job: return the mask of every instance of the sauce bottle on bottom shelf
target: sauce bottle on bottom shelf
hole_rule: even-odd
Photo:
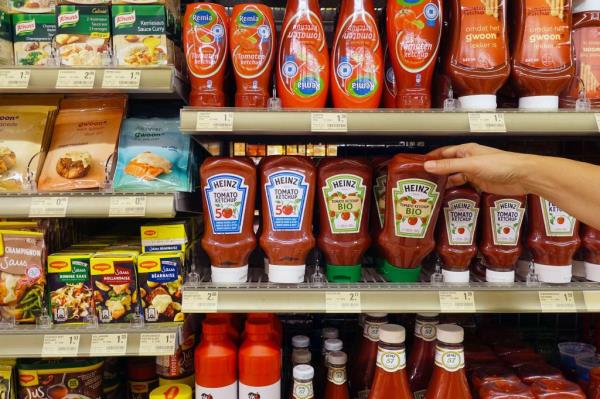
[[[486,268],[485,275],[486,281],[499,283],[514,282],[515,278],[515,266],[522,252],[521,233],[526,204],[526,196],[502,196],[483,192],[481,202],[482,215],[481,236],[479,249],[484,258]]]
[[[436,64],[442,29],[442,2],[437,0],[409,1],[387,0],[386,17],[386,28],[391,61],[393,66],[397,90],[396,103],[396,108],[431,108],[431,91],[432,79]]]
[[[554,1],[538,0],[514,0],[514,12],[511,66],[511,79],[519,97],[519,109],[545,109],[554,110],[558,109],[559,95],[569,83],[574,73],[574,69],[571,47],[571,27],[572,23],[571,0],[558,0]]]
[[[319,166],[317,184],[320,189],[318,195],[320,214],[320,228],[317,242],[325,257],[327,278],[328,282],[358,282],[361,278],[361,268],[363,255],[370,245],[371,241],[368,229],[369,223],[369,212],[372,170],[364,160],[348,158],[330,158],[322,161]]]
[[[530,387],[517,380],[504,380],[500,380],[490,381],[483,384],[482,385],[479,390],[479,399],[534,399],[536,398],[531,391]]]
[[[565,379],[545,378],[538,380],[531,385],[531,390],[535,396],[536,399],[586,399],[586,396],[578,385]]]
[[[384,61],[382,48],[372,0],[342,0],[332,48],[330,69],[333,106],[337,108],[378,108],[380,104],[383,86]]]
[[[586,279],[590,281],[600,282],[600,231],[584,224],[582,231],[582,242],[584,258],[585,274]]]
[[[376,368],[371,389],[369,393],[368,399],[409,399],[413,397],[409,385],[406,368],[405,333],[404,327],[392,324],[388,324],[380,327],[379,332],[379,339]]]
[[[318,0],[289,0],[286,4],[286,10],[281,30],[277,62],[276,79],[277,92],[284,108],[323,108],[326,104],[329,88],[329,54]]]
[[[205,316],[205,320],[224,320],[227,325],[227,334],[233,343],[237,346],[240,342],[240,334],[236,327],[234,323],[234,315],[231,313],[222,313],[207,313]]]
[[[270,334],[272,338],[274,343],[281,346],[283,339],[283,327],[281,322],[275,313],[248,313],[246,319],[251,321],[256,320],[266,320],[270,327]],[[245,330],[242,338],[244,339],[247,337],[247,333]]]
[[[311,365],[312,358],[312,354],[311,353],[308,349],[304,348],[300,349],[295,349],[292,354],[292,365],[295,366],[302,364]]]
[[[470,274],[469,267],[473,258],[477,255],[476,234],[479,210],[479,194],[469,186],[452,188],[445,191],[440,220],[437,227],[436,250],[442,261],[442,271],[444,282],[457,283],[468,283]]]
[[[327,367],[328,357],[330,353],[343,350],[343,342],[339,339],[335,338],[331,338],[325,340],[323,344],[322,353],[322,357],[316,365],[316,373],[314,385],[317,393],[322,393],[326,382],[327,374]]]
[[[435,364],[432,376],[424,399],[472,399],[467,380],[465,371],[464,350],[463,346],[464,332],[463,328],[459,326],[451,324],[439,324],[437,327],[437,338],[435,358]]]
[[[271,8],[262,4],[238,4],[233,7],[231,18],[230,35],[230,44],[231,62],[236,81],[235,107],[266,107],[270,96],[271,80],[271,74],[273,66],[276,42],[276,31]]]
[[[447,76],[451,79],[454,90],[458,93],[461,109],[493,110],[497,108],[496,93],[508,79],[510,73],[508,35],[506,24],[506,17],[505,0],[451,0],[449,11],[451,36],[448,41],[448,53],[445,58],[444,69]]]
[[[350,384],[352,391],[352,398],[367,399],[369,394],[376,366],[380,327],[388,323],[387,317],[387,313],[367,313],[364,322],[363,334],[358,347],[358,351],[351,364]]]
[[[329,353],[327,365],[327,379],[324,391],[323,398],[330,399],[350,399],[346,369],[347,357],[346,353],[339,351]]]
[[[532,254],[536,272],[540,282],[553,283],[567,283],[571,281],[572,275],[572,257],[579,247],[581,242],[579,235],[579,222],[573,217],[551,202],[536,195],[528,195],[528,229],[527,244]]]
[[[187,5],[183,22],[183,41],[185,56],[190,77],[190,83],[191,87],[189,101],[191,106],[210,107],[223,107],[225,103],[225,96],[223,87],[228,51],[228,17],[224,7],[214,3],[192,3]]]
[[[207,253],[211,261],[211,273],[213,282],[241,283],[247,281],[248,273],[248,258],[256,246],[256,239],[253,229],[253,224],[256,190],[256,168],[250,160],[245,158],[231,158],[209,157],[203,163],[200,169],[203,207],[204,231],[201,243],[202,247]]]
[[[314,247],[315,241],[312,230],[316,169],[310,160],[304,157],[294,156],[274,156],[265,158],[261,164],[260,169],[262,192],[262,233],[260,239],[260,245],[269,260],[269,281],[280,283],[299,283],[304,281],[306,258],[310,250]]]
[[[439,313],[420,313],[416,315],[415,328],[415,335],[408,361],[409,382],[415,399],[423,398],[424,396],[433,371],[435,352],[436,328],[439,323]]]
[[[289,397],[291,399],[311,399],[315,397],[313,384],[314,370],[312,366],[308,365],[298,365],[293,368],[293,384],[291,393]],[[265,399],[271,399],[271,397],[265,397]]]
[[[385,258],[382,273],[388,281],[397,282],[417,282],[421,271],[421,263],[424,257],[428,255],[435,246],[433,234],[442,200],[443,190],[446,184],[446,176],[437,176],[424,171],[424,162],[429,159],[426,155],[409,154],[396,154],[388,166],[388,173],[386,195],[385,221],[383,229],[378,237],[378,245]]]

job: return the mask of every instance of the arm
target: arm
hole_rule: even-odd
[[[426,162],[425,169],[433,174],[449,174],[449,185],[454,186],[469,182],[479,190],[497,194],[515,195],[522,194],[535,194],[549,200],[581,221],[600,230],[600,166],[561,158],[522,154],[498,150],[473,143],[443,148],[433,151],[430,155],[439,160]]]

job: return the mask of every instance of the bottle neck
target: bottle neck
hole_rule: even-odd
[[[455,372],[459,372],[464,369],[465,365],[464,352],[464,348],[462,344],[450,344],[438,341],[436,346],[435,359],[435,365],[439,368],[451,373]]]
[[[378,348],[376,365],[383,371],[389,373],[397,372],[406,369],[406,352],[404,343],[400,344],[391,344],[380,342]]]
[[[435,341],[436,337],[437,327],[435,327],[439,324],[439,320],[436,318],[420,318],[420,317],[416,319],[415,328],[415,337],[424,341],[431,342]]]
[[[269,341],[271,337],[270,334],[266,333],[252,333],[247,335],[247,339],[251,341],[259,342],[264,341]]]
[[[377,318],[367,318],[364,326],[363,333],[363,337],[373,342],[379,342],[379,329],[382,325],[387,324],[387,320],[384,318],[379,319]]]
[[[293,388],[292,395],[294,399],[309,399],[314,398],[314,394],[313,385],[312,379],[305,380],[299,379],[294,378],[294,383]]]
[[[341,385],[345,384],[347,380],[346,365],[337,365],[327,364],[327,380],[331,383],[337,385]]]

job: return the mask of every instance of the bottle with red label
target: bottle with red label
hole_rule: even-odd
[[[408,362],[409,382],[413,393],[415,397],[423,397],[425,393],[433,371],[436,339],[437,334],[436,330],[439,323],[439,313],[420,313],[416,315],[414,339]]]
[[[274,21],[271,8],[262,4],[238,4],[233,7],[231,18],[230,35],[230,47],[231,61],[236,81],[235,107],[266,107],[270,95],[271,81],[271,74],[275,57],[276,33]]]
[[[326,103],[329,87],[329,54],[319,6],[318,0],[289,0],[286,4],[286,10],[281,30],[277,63],[276,80],[277,90],[284,108],[323,108]]]
[[[353,360],[351,370],[351,384],[353,398],[366,399],[369,394],[376,365],[379,334],[380,327],[388,323],[387,317],[387,313],[368,313],[365,318],[363,333],[356,356]]]
[[[436,250],[442,261],[442,271],[444,282],[469,283],[469,267],[473,258],[477,253],[476,237],[479,208],[479,194],[469,186],[452,188],[445,191],[440,218],[437,228],[436,243]]]
[[[442,2],[438,0],[388,0],[386,11],[386,28],[391,61],[393,66],[397,90],[396,103],[397,108],[431,108],[431,90],[433,74],[435,70],[442,30]]]
[[[323,398],[332,399],[350,399],[346,369],[347,357],[346,353],[339,351],[330,352],[327,359],[327,379],[324,391]]]
[[[396,108],[396,95],[397,91],[395,78],[393,66],[392,66],[387,45],[386,44],[384,52],[384,64],[385,68],[384,81],[385,85],[384,85],[382,106],[385,108]]]
[[[573,256],[579,247],[581,242],[579,235],[579,222],[572,216],[550,201],[535,195],[530,195],[528,199],[528,229],[527,244],[533,256],[536,272],[540,281],[550,283],[567,283],[571,281],[572,275],[572,262]]]
[[[372,0],[342,0],[331,56],[331,84],[333,105],[337,108],[379,108],[383,87],[383,75],[384,71],[383,52]]]
[[[224,80],[228,50],[228,18],[225,8],[221,5],[213,3],[192,3],[187,5],[183,23],[183,42],[185,55],[190,76],[190,83],[191,87],[189,101],[191,106],[210,107],[221,107],[225,106]]]
[[[584,225],[582,231],[582,242],[584,258],[585,274],[586,279],[591,281],[600,282],[600,231],[587,225]]]

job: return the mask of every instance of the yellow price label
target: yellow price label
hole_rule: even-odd
[[[439,294],[440,310],[443,312],[449,312],[460,313],[475,312],[476,310],[474,292],[472,291],[440,291]]]
[[[341,291],[339,292],[326,292],[325,305],[325,309],[327,313],[358,313],[362,312],[361,293],[357,291]]]
[[[176,333],[142,333],[140,335],[139,354],[145,356],[156,356],[171,355],[175,354],[176,346]]]
[[[128,336],[125,332],[120,334],[93,334],[91,338],[90,355],[93,356],[100,356],[125,355],[127,351],[127,346]]]
[[[213,313],[218,311],[218,291],[206,291],[184,290],[182,300],[182,313]]]
[[[539,298],[542,312],[576,312],[576,306],[574,298],[574,295],[572,291],[539,291]]]
[[[80,339],[80,334],[64,334],[56,335],[52,335],[45,335],[41,355],[43,357],[63,357],[68,356],[73,357],[78,355]]]

